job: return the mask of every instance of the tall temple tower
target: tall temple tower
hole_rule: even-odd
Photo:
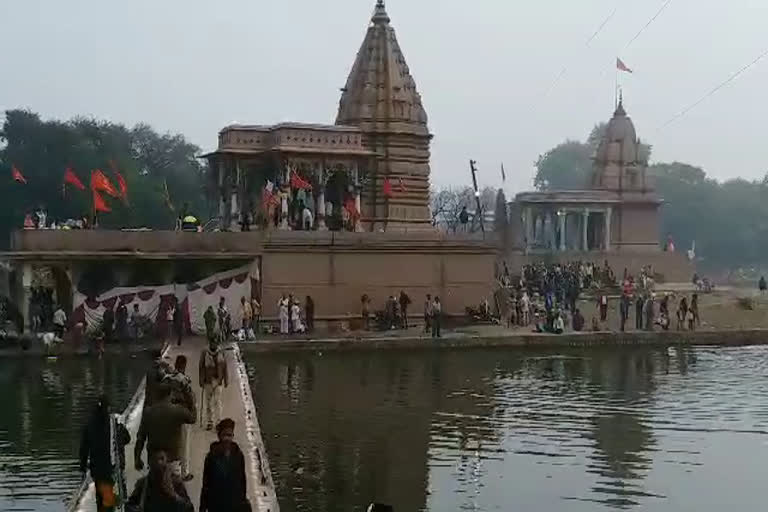
[[[377,0],[374,14],[341,96],[336,124],[356,126],[362,130],[365,146],[377,154],[375,167],[362,192],[362,221],[370,230],[421,230],[432,229],[429,209],[430,141],[432,136],[427,128],[427,114],[398,42],[383,0]],[[387,179],[391,187],[384,187]],[[385,189],[392,189],[390,194],[385,193]]]

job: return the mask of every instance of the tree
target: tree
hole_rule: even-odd
[[[203,213],[207,210],[204,192],[206,167],[196,157],[200,148],[187,142],[182,135],[159,134],[145,124],[130,129],[123,125],[89,118],[75,118],[69,121],[43,121],[38,114],[23,110],[8,110],[0,131],[0,138],[6,145],[0,152],[0,180],[7,180],[0,193],[5,207],[0,212],[0,246],[7,246],[10,231],[21,226],[26,213],[41,205],[47,209],[51,220],[89,216],[91,207],[90,191],[80,191],[69,187],[63,190],[63,176],[66,168],[71,167],[83,183],[88,186],[92,169],[101,169],[115,182],[114,168],[125,178],[128,188],[128,203],[108,198],[112,212],[101,216],[99,220],[102,225],[111,227],[173,228],[175,216],[165,205],[163,188],[166,181],[175,203],[189,202],[194,211]],[[15,164],[28,180],[26,185],[10,183],[11,168]]]
[[[473,189],[467,186],[459,188],[451,187],[430,190],[430,201],[433,225],[446,232],[455,233],[460,230],[461,224],[459,217],[463,208],[466,207],[470,215],[470,220],[466,230],[471,233],[481,231],[480,219],[476,211],[476,201]],[[496,193],[493,188],[487,187],[480,192],[480,201],[483,212],[487,212],[494,208]]]

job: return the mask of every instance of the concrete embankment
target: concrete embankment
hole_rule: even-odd
[[[716,345],[731,346],[768,344],[768,329],[739,329],[734,330],[679,331],[587,332],[557,335],[532,333],[511,333],[505,334],[471,335],[448,333],[443,338],[437,339],[421,336],[359,337],[304,339],[282,339],[242,344],[241,351],[255,353],[294,351],[328,351],[414,349],[462,349],[497,347],[523,348],[527,349],[569,347],[605,347],[629,345],[651,346],[684,345]]]

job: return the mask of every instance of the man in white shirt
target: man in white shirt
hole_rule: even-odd
[[[313,216],[312,212],[309,207],[305,205],[302,212],[302,227],[304,230],[311,231],[313,226]]]
[[[53,315],[54,332],[59,339],[63,338],[64,333],[67,320],[67,316],[59,304]]]

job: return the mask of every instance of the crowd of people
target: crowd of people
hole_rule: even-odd
[[[149,466],[147,475],[139,479],[125,504],[129,512],[190,512],[195,509],[184,485],[196,477],[190,472],[189,455],[189,430],[197,421],[198,407],[190,378],[186,375],[187,358],[179,354],[173,366],[166,362],[159,350],[147,374],[143,409],[134,450],[134,463],[137,471],[144,471],[143,453],[146,449]],[[246,492],[247,488],[244,456],[234,439],[235,422],[229,418],[221,419],[221,391],[228,386],[227,360],[215,336],[199,356],[199,383],[202,391],[200,421],[209,432],[215,427],[218,440],[211,444],[204,461],[199,512],[243,512],[251,510]],[[88,470],[95,483],[98,512],[115,510],[118,495],[125,497],[128,491],[118,486],[124,481],[121,475],[125,468],[125,448],[131,441],[129,432],[110,412],[107,397],[101,397],[83,430],[80,452],[80,469],[84,473]]]

